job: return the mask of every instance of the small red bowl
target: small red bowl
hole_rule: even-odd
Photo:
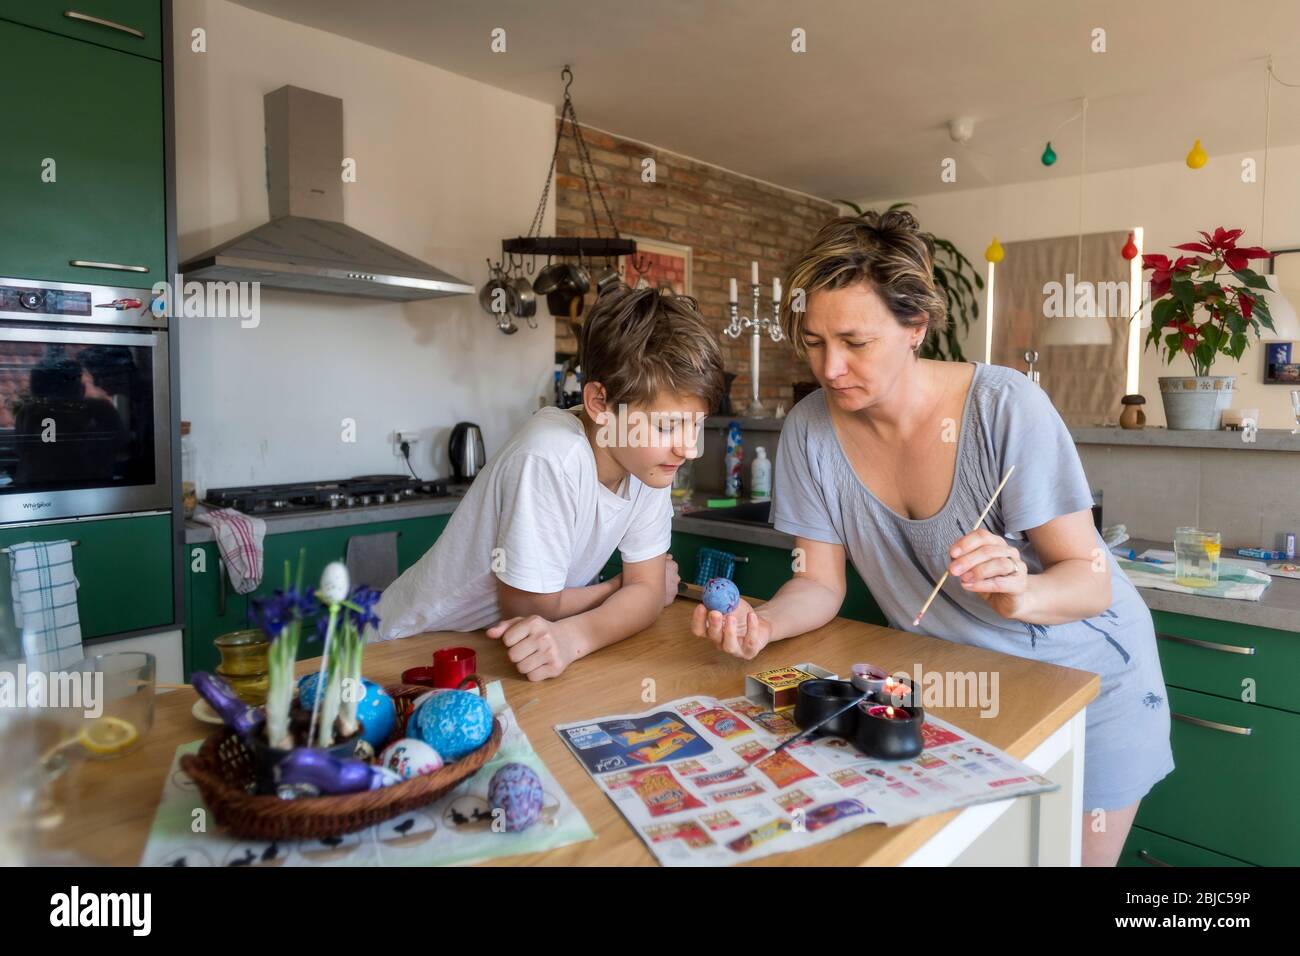
[[[416,666],[402,672],[401,679],[404,684],[431,687],[435,687],[435,669],[431,666]]]

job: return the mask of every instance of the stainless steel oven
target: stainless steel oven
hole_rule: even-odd
[[[0,278],[0,524],[50,519],[170,509],[172,497],[167,318],[154,313],[152,290]]]

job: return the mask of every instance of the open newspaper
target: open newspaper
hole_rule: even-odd
[[[797,729],[786,712],[771,712],[744,697],[723,700],[700,697],[679,699],[643,712],[558,725],[557,732],[663,865],[725,865],[815,845],[867,824],[893,825],[963,806],[1059,789],[1057,785],[999,749],[927,713],[923,728],[924,751],[914,759],[893,762],[866,757],[847,741],[829,735],[793,744],[777,754],[772,750]]]

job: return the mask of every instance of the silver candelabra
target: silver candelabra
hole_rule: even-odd
[[[780,327],[779,312],[779,293],[773,295],[770,318],[758,318],[762,308],[760,286],[756,281],[751,284],[753,304],[752,317],[740,315],[738,301],[729,301],[730,324],[722,331],[731,338],[739,338],[747,328],[752,330],[750,350],[751,364],[751,402],[745,414],[751,417],[763,417],[768,414],[759,398],[759,363],[761,335],[765,330],[774,343],[782,341],[785,337]]]

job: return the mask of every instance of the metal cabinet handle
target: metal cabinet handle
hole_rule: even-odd
[[[10,547],[0,548],[0,554],[10,554],[12,550]],[[78,547],[80,542],[74,539],[68,542],[71,547]]]
[[[1175,866],[1154,856],[1144,849],[1140,849],[1137,854],[1138,858],[1149,865],[1164,867],[1173,867]]]
[[[139,30],[116,22],[76,11],[68,10],[63,13],[66,18],[72,19],[101,26],[129,34],[141,39],[145,38],[145,34]]]
[[[1205,728],[1227,733],[1245,736],[1252,735],[1252,728],[1234,726],[1177,713],[1171,713],[1171,717]]]
[[[1157,637],[1161,639],[1222,652],[1244,655],[1256,655],[1256,648],[1200,640],[1161,633],[1157,632]]]
[[[226,572],[224,561],[218,558],[219,585],[218,604],[218,616],[224,617],[226,612],[227,595],[226,594]]]
[[[69,261],[69,265],[75,267],[145,273],[150,272],[149,267],[145,266],[96,261],[75,259]]]

